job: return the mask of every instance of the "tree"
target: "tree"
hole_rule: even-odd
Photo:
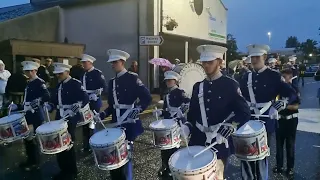
[[[236,59],[239,59],[239,55],[237,43],[236,38],[234,38],[232,34],[228,34],[227,37],[227,49],[228,47],[227,55],[227,59],[229,62]]]
[[[304,57],[309,59],[311,57],[308,55],[312,54],[313,55],[317,55],[318,53],[318,47],[317,49],[318,42],[314,40],[310,39],[308,39],[304,42],[302,42],[298,48],[299,51],[303,53]]]
[[[290,36],[286,41],[286,46],[284,47],[289,48],[295,48],[299,47],[300,44],[296,36]]]

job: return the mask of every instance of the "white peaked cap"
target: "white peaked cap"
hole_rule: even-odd
[[[213,45],[201,45],[197,47],[197,50],[200,54],[200,59],[199,59],[201,62],[206,61],[211,61],[215,60],[219,58],[219,59],[223,59],[223,56],[224,54],[227,50],[227,48],[221,46]]]
[[[62,73],[66,71],[70,71],[70,68],[73,67],[68,64],[60,63],[53,63],[54,69],[53,73],[56,74]]]
[[[81,62],[85,62],[88,61],[92,63],[96,61],[96,59],[92,56],[85,54],[83,54],[81,60]]]
[[[248,57],[242,57],[242,61],[243,61],[247,60]]]
[[[180,77],[181,76],[177,73],[173,71],[166,71],[164,74],[165,77],[164,80],[173,79],[177,81],[179,81]]]
[[[247,46],[248,51],[249,55],[249,57],[256,56],[261,56],[265,54],[267,54],[267,53],[270,49],[271,48],[267,45],[252,44],[252,45]]]
[[[20,64],[23,66],[23,70],[25,71],[36,70],[39,68],[40,64],[36,62],[32,61],[24,61]]]
[[[290,61],[293,62],[291,61],[296,61],[297,57],[294,55],[287,57],[289,58],[289,62]]]
[[[109,56],[109,58],[107,62],[112,62],[120,60],[124,60],[125,61],[130,57],[129,53],[126,52],[121,50],[113,49],[109,49],[107,52],[107,53]]]
[[[244,61],[245,63],[250,64],[251,64],[251,57],[247,57]]]
[[[274,58],[269,58],[268,61],[268,63],[274,63],[278,61]]]

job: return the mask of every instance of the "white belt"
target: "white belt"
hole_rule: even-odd
[[[250,110],[254,110],[258,108],[262,108],[258,111],[260,111],[260,115],[265,113],[270,107],[272,104],[272,102],[271,101],[263,103],[252,103],[248,101],[247,102],[247,103],[250,108]],[[258,113],[257,115],[259,115]]]
[[[113,105],[113,108],[118,109],[133,109],[134,107],[134,105],[119,104],[118,104],[117,105]]]
[[[298,118],[298,113],[296,113],[291,115],[285,116],[280,115],[281,120],[282,119],[285,119],[290,120],[288,119]]]
[[[73,105],[57,105],[57,109],[70,109],[72,106]]]
[[[196,126],[200,131],[205,133],[206,132],[214,132],[212,133],[217,132],[221,125],[219,124],[214,125],[207,127],[204,126],[197,122],[196,121]]]
[[[96,90],[85,90],[87,94],[91,94],[96,92]]]

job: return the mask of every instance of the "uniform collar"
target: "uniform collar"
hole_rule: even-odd
[[[64,81],[63,79],[63,83],[67,83],[70,79],[71,81],[71,76],[68,76]]]
[[[257,71],[255,70],[252,70],[256,73],[261,73],[267,69],[267,66],[262,67],[260,70]]]
[[[88,72],[90,72],[94,70],[96,68],[94,66],[87,71]]]
[[[206,80],[211,81],[219,79],[221,76],[222,78],[222,74],[220,70],[219,72],[212,77],[211,78],[207,76],[206,79]]]
[[[128,70],[124,69],[122,71],[116,74],[117,79],[118,78],[125,74],[127,71]]]
[[[170,92],[178,88],[178,86],[176,85],[174,86],[170,88],[169,87],[169,92]]]
[[[38,78],[37,74],[34,78],[30,79],[29,78],[29,82],[31,82]]]

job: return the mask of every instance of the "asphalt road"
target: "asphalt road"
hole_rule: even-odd
[[[315,146],[320,145],[320,128],[313,128],[318,126],[320,127],[320,118],[317,117],[310,120],[308,114],[316,113],[320,114],[320,112],[316,111],[319,106],[316,96],[320,83],[314,82],[312,78],[308,78],[304,87],[301,88],[302,101],[301,108],[305,115],[304,116],[301,121],[303,125],[299,125],[299,130],[297,133],[295,179],[298,180],[320,180],[320,149]],[[23,172],[18,168],[18,164],[24,160],[25,160],[24,149],[21,142],[16,142],[10,146],[0,147],[0,180],[49,180],[58,170],[56,160],[54,155],[43,155],[40,170],[29,172]],[[152,133],[146,128],[145,133],[135,141],[134,156],[134,170],[136,180],[158,180],[157,171],[161,165],[160,155],[160,151],[152,147]],[[78,140],[76,143],[77,154],[78,158],[79,173],[78,180],[108,180],[108,172],[99,170],[95,167],[92,155],[86,156],[80,152],[81,146],[81,132],[79,127],[77,133]],[[228,179],[232,180],[236,180],[240,179],[240,165],[238,160],[232,156],[229,160],[226,174]],[[285,176],[278,175],[276,176],[271,172],[271,168],[275,165],[275,140],[272,136],[271,155],[269,158],[269,177],[273,180],[286,180]],[[155,119],[145,114],[143,118],[144,126],[146,127]]]

